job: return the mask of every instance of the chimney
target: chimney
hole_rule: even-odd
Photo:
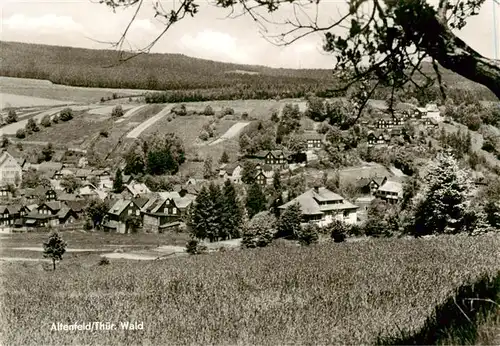
[[[319,193],[319,185],[315,184],[317,185],[314,185],[314,191],[315,193]]]

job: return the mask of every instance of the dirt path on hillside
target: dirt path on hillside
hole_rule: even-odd
[[[138,113],[138,112],[148,106],[146,105],[140,105],[129,110],[119,119],[114,122],[116,123],[120,123],[124,121],[128,118]]]
[[[235,124],[224,133],[221,137],[214,141],[209,144],[209,146],[216,145],[225,141],[225,140],[230,139],[238,135],[246,126],[250,124],[250,122],[239,122]]]
[[[171,107],[172,106],[167,104],[159,113],[143,122],[127,134],[126,137],[127,138],[135,139],[139,137],[141,133],[158,121],[166,115],[170,113]]]

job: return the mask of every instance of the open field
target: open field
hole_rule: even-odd
[[[128,89],[96,88],[78,87],[54,84],[47,80],[41,80],[18,78],[4,77],[0,77],[1,92],[14,95],[24,95],[27,103],[32,98],[41,98],[54,100],[65,103],[79,103],[98,102],[102,97],[106,98],[111,97],[115,94],[119,97],[143,95],[148,90]],[[16,106],[29,106],[29,104],[22,103]],[[15,101],[15,98],[11,98],[12,102]]]
[[[98,255],[90,255],[86,261],[79,257],[61,261],[56,272],[46,272],[40,263],[2,262],[1,318],[0,323],[5,344],[47,344],[56,345],[79,344],[204,344],[260,344],[373,344],[391,337],[398,338],[420,332],[431,321],[436,308],[454,296],[457,289],[478,281],[485,275],[498,275],[500,268],[498,252],[500,236],[464,237],[444,236],[430,239],[396,239],[337,244],[328,243],[306,248],[277,246],[258,250],[236,251],[158,261],[125,262],[112,259],[109,266],[97,266]],[[144,322],[144,330],[129,332],[118,329],[112,332],[94,332],[82,331],[54,333],[49,330],[53,322],[95,321],[109,321],[117,324],[122,321]],[[434,322],[440,324],[433,338],[447,338],[447,320]],[[487,337],[493,337],[490,332],[481,342],[487,343]],[[471,304],[457,301],[463,307]]]
[[[44,106],[54,106],[59,105],[70,104],[73,102],[52,99],[29,96],[25,96],[0,92],[0,109],[11,107],[21,107]],[[3,85],[1,89],[1,91],[4,91]]]

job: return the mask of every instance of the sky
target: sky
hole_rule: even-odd
[[[151,51],[159,53],[179,53],[194,57],[234,63],[264,65],[273,67],[296,68],[332,68],[334,59],[322,51],[322,36],[318,34],[308,36],[286,47],[278,47],[264,38],[283,32],[284,27],[268,24],[267,33],[263,33],[261,27],[248,16],[229,18],[230,10],[215,7],[209,0],[198,0],[199,12],[194,18],[186,18],[174,25]],[[109,42],[118,40],[133,15],[135,8],[117,9],[115,13],[108,7],[95,0],[0,0],[0,13],[1,19],[0,40],[102,49],[111,49]],[[487,0],[479,15],[471,18],[466,27],[457,33],[466,42],[480,53],[488,57],[494,57],[493,0]],[[127,37],[131,45],[136,48],[144,47],[161,32],[163,25],[159,20],[153,18],[152,0],[144,0],[143,5]],[[336,19],[345,2],[344,0],[323,0],[320,6],[319,23],[327,23]],[[274,21],[280,21],[293,13],[289,6],[272,15]],[[497,36],[500,41],[500,5],[497,5]],[[164,8],[171,9],[176,0],[162,0]],[[500,42],[497,54],[500,58]]]

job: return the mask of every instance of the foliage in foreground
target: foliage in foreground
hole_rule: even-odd
[[[0,326],[5,344],[47,344],[56,345],[79,344],[137,344],[145,342],[154,344],[374,344],[378,337],[394,337],[418,331],[433,312],[435,306],[447,300],[459,286],[474,280],[486,273],[495,274],[500,270],[498,259],[499,237],[485,235],[476,237],[443,236],[432,239],[386,239],[363,242],[336,244],[332,242],[311,247],[274,247],[171,259],[167,261],[114,263],[110,266],[86,267],[65,263],[49,276],[35,264],[24,266],[14,263],[6,263],[2,273],[4,277]],[[120,330],[111,333],[73,332],[52,333],[49,328],[54,321],[74,321],[74,316],[83,321],[129,321],[144,322],[145,329],[132,333]]]

